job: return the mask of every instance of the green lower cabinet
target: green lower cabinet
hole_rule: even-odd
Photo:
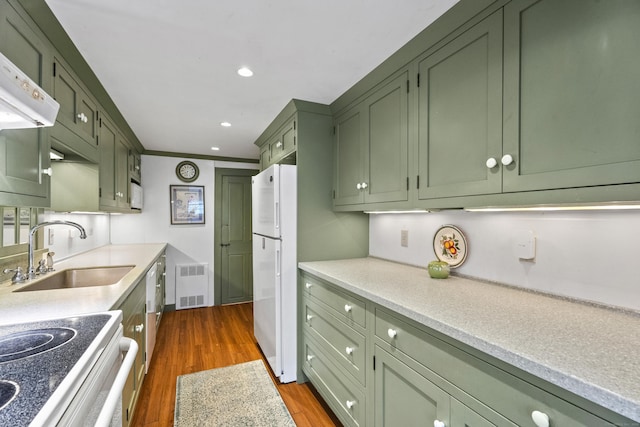
[[[450,426],[471,427],[478,427],[511,426],[516,427],[516,425],[504,420],[504,423],[495,424],[489,421],[451,396],[450,401],[451,414],[450,412]]]
[[[401,426],[405,427],[432,426],[437,421],[443,422],[445,426],[449,426],[450,408],[449,395],[431,382],[385,351],[376,346],[374,351],[375,363],[375,397],[374,406],[376,427],[390,427]]]
[[[366,426],[366,399],[362,386],[357,385],[332,362],[332,357],[328,355],[322,350],[323,346],[318,344],[311,338],[305,335],[303,353],[304,357],[303,370],[325,401],[345,426]]]

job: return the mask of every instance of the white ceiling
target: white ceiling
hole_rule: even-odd
[[[258,149],[253,143],[291,98],[329,104],[459,0],[256,0],[45,0],[101,82],[145,148],[151,150],[258,159]],[[240,66],[249,66],[256,73],[250,78],[239,77],[236,72]],[[233,124],[228,129],[219,126],[224,120]],[[220,147],[220,151],[211,151],[212,146]]]

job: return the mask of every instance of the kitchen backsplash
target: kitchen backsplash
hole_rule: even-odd
[[[461,229],[466,236],[468,258],[456,271],[462,274],[496,282],[617,306],[640,310],[640,288],[638,284],[638,255],[640,251],[640,211],[615,211],[494,212],[445,211],[434,213],[412,214],[372,214],[370,218],[370,255],[408,264],[425,267],[429,261],[436,259],[433,247],[434,234],[442,225],[451,224]],[[533,261],[519,259],[515,249],[518,241],[526,237],[530,230],[536,238],[536,253]],[[408,247],[401,246],[402,229],[407,231]]]
[[[45,239],[44,244],[51,251],[55,252],[54,261],[58,261],[73,255],[87,251],[110,243],[110,222],[108,214],[80,214],[58,213],[46,211],[42,219],[44,221],[64,220],[76,222],[85,228],[87,239],[80,239],[80,234],[78,230],[72,227],[61,226],[49,227],[45,228]]]

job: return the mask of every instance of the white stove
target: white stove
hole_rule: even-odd
[[[97,425],[108,426],[121,425],[121,391],[136,354],[137,348],[136,342],[122,336],[122,313],[118,311],[101,313],[12,325],[0,326],[0,425],[23,426],[64,426]]]

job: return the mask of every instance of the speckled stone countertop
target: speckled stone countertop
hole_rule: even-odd
[[[123,245],[107,245],[69,258],[54,264],[56,271],[73,268],[108,266],[133,265],[136,266],[114,285],[24,292],[12,292],[35,281],[22,284],[13,284],[6,282],[0,284],[0,325],[13,324],[76,315],[108,311],[118,307],[133,289],[135,284],[143,278],[148,269],[166,247],[166,244],[127,244]]]
[[[455,339],[635,421],[640,421],[640,356],[640,313],[614,309],[455,276],[443,280],[431,279],[425,269],[372,258],[357,259],[299,263],[301,269],[338,285],[343,288]]]

